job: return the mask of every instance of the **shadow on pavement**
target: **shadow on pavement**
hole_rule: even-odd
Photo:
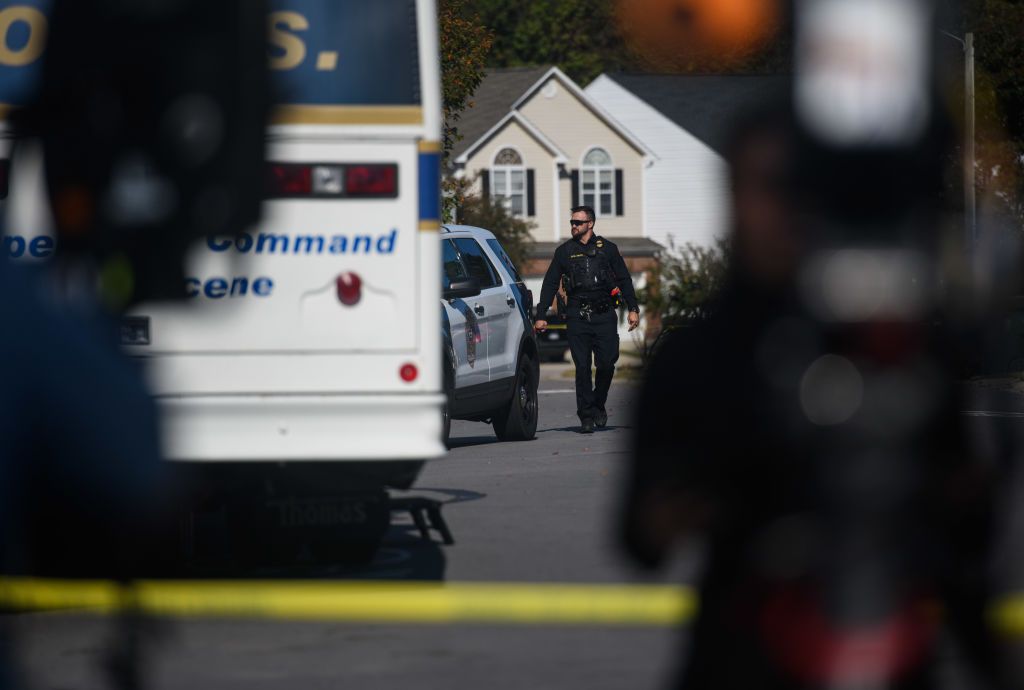
[[[409,512],[392,512],[390,524],[378,548],[371,553],[358,551],[350,557],[333,560],[315,559],[308,549],[299,547],[294,558],[261,564],[230,562],[189,566],[177,576],[191,579],[353,580],[444,580],[446,561],[442,543],[437,533],[432,533],[430,539],[424,539]]]
[[[442,505],[446,505],[474,501],[486,498],[487,494],[470,490],[443,488],[422,487],[417,486],[406,492],[394,492],[394,496],[404,496],[408,494],[420,494],[424,493],[433,494],[441,494],[449,497],[445,500],[438,500]]]
[[[538,429],[536,433],[538,434],[554,432],[571,432],[583,435],[580,425],[572,425],[574,426],[555,427],[544,429]],[[603,428],[595,428],[593,434],[599,434],[611,431],[625,429],[631,429],[632,427],[628,425],[610,425]]]
[[[394,491],[386,497],[383,533],[377,540],[360,539],[360,533],[349,533],[350,541],[336,528],[292,528],[253,523],[244,545],[232,530],[225,511],[211,511],[190,523],[195,535],[190,543],[203,543],[204,549],[187,551],[175,529],[154,537],[153,550],[164,555],[158,561],[143,563],[131,576],[147,579],[399,580],[438,581],[445,579],[446,565],[445,546],[457,544],[458,532],[446,523],[443,508],[449,504],[470,502],[486,498],[484,493],[456,488],[418,487],[405,491]],[[31,568],[17,574],[51,577],[110,577],[118,574],[106,567],[94,571],[66,560],[54,562],[53,570]],[[96,552],[90,560],[111,560],[104,552]]]
[[[302,562],[303,554],[299,554],[299,562],[270,564],[260,566],[225,564],[213,569],[193,570],[189,575],[196,577],[259,579],[306,579],[439,581],[444,579],[446,566],[442,531],[432,521],[418,526],[412,512],[400,507],[421,501],[436,505],[439,511],[446,505],[480,500],[487,497],[485,493],[454,488],[416,487],[406,491],[393,491],[391,495],[392,507],[389,526],[377,551],[366,558],[352,562]],[[457,544],[458,533],[449,534]],[[423,533],[423,527],[427,527],[427,539]]]
[[[453,437],[449,439],[449,448],[454,449],[463,447],[485,445],[500,443],[496,436],[491,435],[488,436]]]

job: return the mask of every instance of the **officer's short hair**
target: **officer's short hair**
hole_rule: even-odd
[[[595,211],[592,207],[584,205],[571,208],[571,214],[574,214],[582,212],[587,214],[587,219],[592,222],[595,221],[596,216]]]

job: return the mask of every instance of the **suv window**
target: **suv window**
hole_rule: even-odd
[[[459,238],[453,240],[459,252],[460,257],[468,270],[470,277],[477,281],[481,289],[487,289],[501,284],[496,271],[480,245],[472,238]]]
[[[508,271],[515,282],[523,282],[521,277],[514,264],[497,239],[487,239],[487,243]]]
[[[469,275],[466,269],[462,263],[455,248],[449,239],[442,241],[443,263],[443,289],[448,290],[452,282],[469,279]]]

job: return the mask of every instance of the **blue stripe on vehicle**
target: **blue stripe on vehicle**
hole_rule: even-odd
[[[428,151],[419,151],[419,184],[418,188],[419,196],[419,219],[422,223],[426,221],[440,222],[441,193],[440,186],[441,181],[440,172],[440,152]]]

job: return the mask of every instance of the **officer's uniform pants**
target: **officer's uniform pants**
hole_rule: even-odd
[[[575,311],[570,309],[567,322],[567,334],[569,347],[576,370],[576,387],[577,413],[581,420],[594,419],[597,412],[605,412],[605,405],[619,354],[619,338],[617,328],[618,319],[616,310],[612,309],[602,314],[592,316],[589,322],[580,319]],[[596,367],[596,375],[591,379],[591,359]]]

